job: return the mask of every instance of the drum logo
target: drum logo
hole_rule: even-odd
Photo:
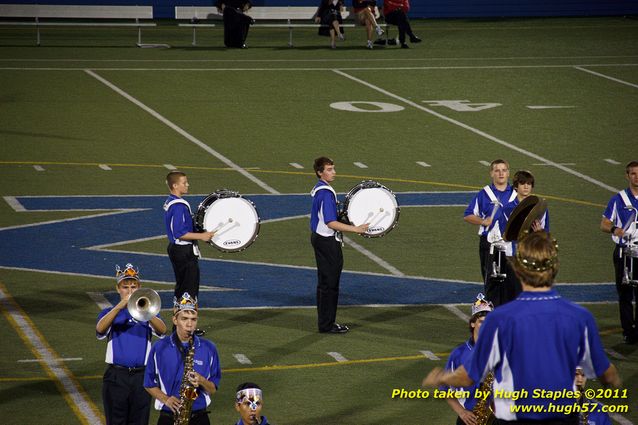
[[[241,241],[237,239],[231,239],[223,242],[223,245],[226,246],[230,247],[240,245],[241,243]]]
[[[385,227],[381,226],[377,226],[375,227],[369,227],[368,230],[369,233],[377,233],[381,232],[385,230]]]

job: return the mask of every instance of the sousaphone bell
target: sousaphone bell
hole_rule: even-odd
[[[534,195],[530,195],[521,201],[512,212],[507,223],[503,236],[504,241],[518,241],[531,232],[534,221],[539,220],[547,210],[547,203],[544,198],[540,198]]]
[[[141,322],[145,322],[150,320],[158,314],[161,308],[161,300],[159,295],[155,290],[148,288],[141,288],[132,293],[127,304],[127,308],[132,317],[136,320]]]

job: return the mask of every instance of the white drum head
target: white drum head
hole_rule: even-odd
[[[212,231],[216,232],[211,242],[212,245],[222,251],[229,252],[236,252],[244,249],[250,245],[256,238],[258,234],[260,224],[260,220],[257,212],[252,202],[244,198],[238,197],[225,198],[217,199],[206,208],[202,224],[203,228],[207,231]]]
[[[367,223],[370,225],[369,230],[363,235],[369,237],[379,237],[384,235],[397,225],[399,211],[398,204],[393,193],[384,187],[371,187],[369,188],[363,188],[353,193],[348,200],[347,211],[348,220],[355,226]]]

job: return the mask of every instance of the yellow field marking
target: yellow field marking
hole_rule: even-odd
[[[60,357],[49,345],[46,340],[29,317],[14,300],[4,285],[0,282],[0,309],[7,320],[35,357],[39,359],[49,379],[53,381],[71,409],[82,424],[92,425],[98,422],[104,423],[105,418],[76,380],[73,375],[62,362],[47,359],[46,357],[56,359]],[[65,383],[61,380],[65,378],[69,381]],[[85,408],[80,410],[80,404]]]
[[[243,372],[289,370],[338,366],[374,363],[394,361],[421,360],[428,360],[422,353],[417,355],[401,356],[378,358],[350,360],[339,362],[328,362],[304,364],[292,365],[278,365],[260,367],[244,368],[238,368],[222,369],[222,373],[239,373]],[[436,356],[441,357],[447,356],[451,353],[435,353]]]
[[[344,178],[364,180],[373,180],[400,183],[407,183],[470,190],[479,190],[484,186],[476,186],[452,183],[386,177],[353,175],[347,174],[339,174],[339,177]],[[101,165],[107,165],[113,167],[159,168],[166,168],[162,165],[145,164],[109,163],[54,162],[50,161],[42,161],[38,162],[28,161],[0,161],[0,165],[32,165],[36,164],[40,165],[83,166],[99,167]],[[570,198],[542,194],[538,193],[537,195],[550,199],[573,204],[603,208],[607,205]],[[313,172],[273,170],[265,170],[246,167],[254,173],[286,175],[309,176],[314,176]],[[233,172],[237,171],[228,167],[180,166],[177,166],[178,169],[191,170],[220,171],[229,171]]]
[[[338,366],[376,363],[396,361],[425,360],[429,360],[422,354],[412,355],[388,357],[367,359],[349,360],[341,362],[327,362],[303,364],[285,365],[278,365],[244,368],[223,368],[221,373],[239,373],[246,372],[269,371],[294,370]],[[29,381],[46,380],[42,378],[0,378],[0,382],[10,381],[31,380]],[[79,380],[103,379],[102,375],[90,375],[76,378]],[[434,353],[439,357],[446,357],[451,353]]]

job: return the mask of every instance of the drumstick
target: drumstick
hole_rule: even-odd
[[[228,224],[233,222],[233,218],[229,218],[227,222],[224,223],[224,222],[218,224],[218,227],[210,231],[216,233],[218,232],[224,227]]]

